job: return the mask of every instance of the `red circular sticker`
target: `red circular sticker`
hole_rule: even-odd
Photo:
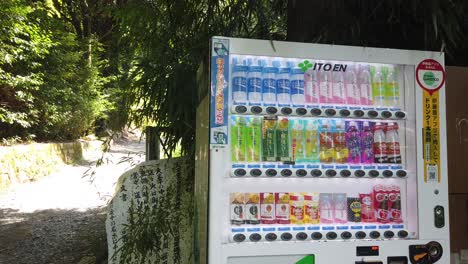
[[[437,91],[442,87],[445,82],[446,73],[443,66],[438,62],[432,59],[426,59],[419,63],[416,69],[416,79],[420,87],[422,88],[431,94]]]

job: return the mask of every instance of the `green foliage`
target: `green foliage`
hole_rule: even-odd
[[[130,48],[127,67],[130,74],[122,77],[131,83],[125,92],[129,119],[139,125],[152,120],[155,126],[159,127],[165,138],[165,147],[170,157],[180,143],[182,155],[192,154],[194,150],[195,118],[196,107],[200,99],[197,90],[197,70],[200,64],[208,61],[209,38],[214,35],[224,35],[228,36],[285,39],[285,2],[275,3],[268,1],[189,1],[131,0],[117,12],[122,43],[127,43]]]
[[[101,52],[100,45],[91,37],[85,40],[79,40],[69,23],[50,15],[47,7],[40,3],[32,4],[24,0],[10,0],[0,2],[0,138],[16,137],[34,137],[40,140],[61,139],[75,139],[90,131],[94,121],[103,111],[103,99],[101,92],[107,80],[102,75],[102,67],[105,62],[98,57]]]

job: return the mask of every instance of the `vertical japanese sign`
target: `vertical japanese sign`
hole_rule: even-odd
[[[416,69],[416,79],[418,84],[423,90],[423,147],[424,169],[424,182],[440,182],[441,178],[440,171],[440,133],[439,110],[439,90],[443,87],[445,80],[445,72],[443,66],[437,61],[430,59],[426,59],[419,63]]]
[[[214,147],[226,147],[228,140],[228,132],[227,134],[228,126],[228,99],[229,61],[229,40],[225,39],[213,38],[211,45],[211,62],[210,105],[210,145]]]

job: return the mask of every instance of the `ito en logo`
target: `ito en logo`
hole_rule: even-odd
[[[302,61],[304,62],[298,64],[299,68],[301,68],[302,71],[305,72],[310,68],[314,67],[312,66],[314,65],[307,60]]]

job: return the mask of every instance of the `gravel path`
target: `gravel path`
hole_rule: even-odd
[[[24,184],[14,187],[0,194],[0,264],[46,264],[95,264],[106,263],[107,255],[107,250],[105,228],[105,207],[111,198],[119,176],[135,164],[144,160],[144,142],[131,141],[116,143],[106,156],[104,164],[97,168],[91,183],[90,177],[82,177],[89,168],[99,157],[100,153],[86,153],[84,165],[70,166],[65,166],[57,172],[32,183]]]

